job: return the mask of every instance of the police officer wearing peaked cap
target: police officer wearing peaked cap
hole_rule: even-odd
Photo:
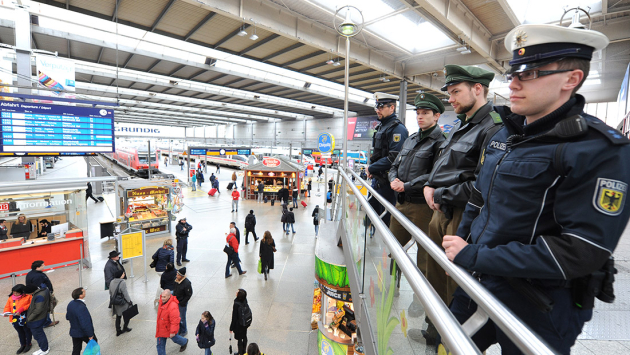
[[[612,290],[613,268],[611,256],[630,217],[627,195],[630,179],[630,141],[595,117],[584,113],[585,98],[575,93],[589,74],[592,52],[607,47],[608,38],[599,32],[578,28],[567,28],[554,25],[521,25],[512,30],[505,39],[506,48],[514,53],[509,72],[511,110],[507,107],[497,108],[505,124],[487,146],[475,187],[456,235],[445,235],[443,242],[447,257],[455,263],[476,273],[481,283],[559,354],[569,354],[584,324],[592,318],[594,297],[611,303],[614,298]],[[521,351],[489,320],[473,338],[481,351],[499,341],[503,353],[512,354]],[[460,288],[456,290],[451,309],[460,322],[465,322],[477,307]]]
[[[374,152],[370,158],[370,164],[368,168],[368,177],[372,178],[372,186],[378,193],[389,201],[393,206],[396,202],[396,196],[390,185],[387,175],[390,169],[392,163],[402,148],[403,144],[408,136],[408,132],[406,128],[397,117],[396,112],[396,102],[399,96],[378,92],[373,95],[376,100],[375,110],[379,119],[380,123],[376,128],[373,138],[373,146]],[[374,198],[370,199],[371,207],[380,215],[386,209]],[[383,221],[389,226],[390,214],[388,213],[383,217]]]

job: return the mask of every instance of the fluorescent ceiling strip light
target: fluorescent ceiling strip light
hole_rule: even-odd
[[[120,109],[116,109],[115,111],[133,111],[147,113],[152,113],[160,115],[160,114],[169,115],[181,115],[200,118],[205,119],[209,118],[212,119],[216,119],[229,120],[235,122],[248,122],[251,120],[247,120],[232,118],[228,118],[219,116],[198,114],[177,112],[161,110],[133,107],[125,107]]]
[[[162,86],[173,86],[173,82],[177,82],[177,89],[189,90],[199,92],[217,95],[227,96],[241,99],[264,102],[275,105],[284,106],[329,114],[342,114],[343,110],[333,108],[289,99],[281,98],[265,94],[230,88],[188,80],[175,78],[157,74],[147,73],[129,69],[118,69],[118,79],[124,80]],[[85,74],[116,78],[116,68],[105,65],[80,61],[75,61],[76,71]]]
[[[106,20],[40,3],[31,2],[30,12],[39,16],[39,27],[96,39],[104,42],[117,43],[121,51],[128,47],[131,52],[138,50],[152,52],[152,56],[156,58],[165,57],[173,57],[199,64],[205,64],[206,56],[217,59],[215,66],[221,67],[223,61],[236,65],[229,70],[240,73],[250,73],[259,77],[261,73],[254,72],[259,71],[265,73],[262,78],[267,77],[267,82],[273,83],[272,78],[285,78],[277,84],[287,86],[286,79],[300,83],[293,86],[304,91],[314,92],[328,97],[344,99],[344,86],[339,84],[311,76],[223,52],[199,45],[150,32],[119,24]],[[314,91],[313,86],[307,90],[303,90],[304,82],[316,83],[329,89],[322,91]],[[355,89],[350,89],[354,94],[364,98],[356,103],[364,105],[363,99],[372,97],[371,93]],[[12,12],[4,10],[0,12],[0,17],[10,21],[14,18]],[[14,8],[14,4],[0,3],[0,8]]]
[[[165,100],[214,107],[219,107],[237,110],[241,111],[280,116],[291,118],[302,119],[313,118],[311,116],[267,109],[228,103],[224,103],[203,99],[190,98],[190,97],[158,93],[151,93],[146,91],[123,88],[119,88],[97,84],[93,84],[81,82],[76,82],[76,90],[82,90],[95,91],[105,93],[114,94],[118,94],[144,97],[159,100]]]

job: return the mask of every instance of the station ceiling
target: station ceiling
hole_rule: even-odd
[[[116,116],[127,122],[147,123],[151,122],[184,126],[199,125],[208,116],[214,123],[341,117],[343,108],[344,58],[345,48],[344,39],[337,35],[333,27],[334,0],[40,0],[31,2],[32,48],[52,52],[76,61],[77,93],[122,101]],[[445,64],[480,65],[499,74],[506,68],[510,55],[503,47],[504,34],[525,20],[510,7],[513,0],[356,0],[357,7],[378,5],[387,11],[362,11],[367,19],[363,33],[351,40],[350,86],[356,90],[349,103],[349,111],[361,115],[374,115],[370,94],[376,91],[399,94],[401,80],[408,82],[407,103],[412,104],[417,91],[430,92],[446,99],[440,89],[444,80],[442,69]],[[590,101],[614,101],[630,56],[630,0],[594,2],[600,4],[593,15],[593,28],[608,35],[612,44],[593,60],[601,83],[583,90],[591,90]],[[48,19],[74,26],[73,17],[89,15],[104,36],[136,30],[137,45],[120,45],[103,37],[53,26]],[[10,19],[0,17],[0,43],[14,46],[14,25]],[[409,38],[410,26],[424,29],[416,35],[430,50],[405,45],[403,35]],[[292,82],[270,79],[275,68],[300,77]],[[339,84],[336,88],[315,90],[316,79]],[[250,63],[268,63],[270,70],[242,70]],[[391,33],[390,23],[399,24],[406,34]],[[189,59],[201,56],[199,48],[210,51],[202,61]],[[457,47],[468,46],[471,54],[460,54]],[[152,49],[161,39],[166,49]],[[430,45],[439,39],[444,45],[434,48]],[[108,29],[98,23],[118,24]],[[237,69],[223,63],[240,63]],[[170,48],[182,49],[176,56]]]

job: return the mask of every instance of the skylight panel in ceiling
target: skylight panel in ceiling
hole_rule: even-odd
[[[574,1],[570,0],[506,0],[519,20],[523,24],[538,24],[558,22],[563,14],[565,9],[573,8],[579,6],[587,10],[590,6],[590,14],[599,13],[602,9],[602,1],[584,0]],[[564,19],[565,25],[571,22],[571,15],[567,14]]]
[[[392,17],[384,19],[366,27],[366,29],[405,50],[415,54],[455,44],[454,42],[438,29],[430,23],[425,21],[417,14],[406,13],[396,15]]]

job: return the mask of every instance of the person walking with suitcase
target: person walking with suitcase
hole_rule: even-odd
[[[99,200],[93,196],[93,190],[92,186],[90,182],[87,183],[86,196],[86,202],[89,198],[93,199],[97,204],[99,201]]]

